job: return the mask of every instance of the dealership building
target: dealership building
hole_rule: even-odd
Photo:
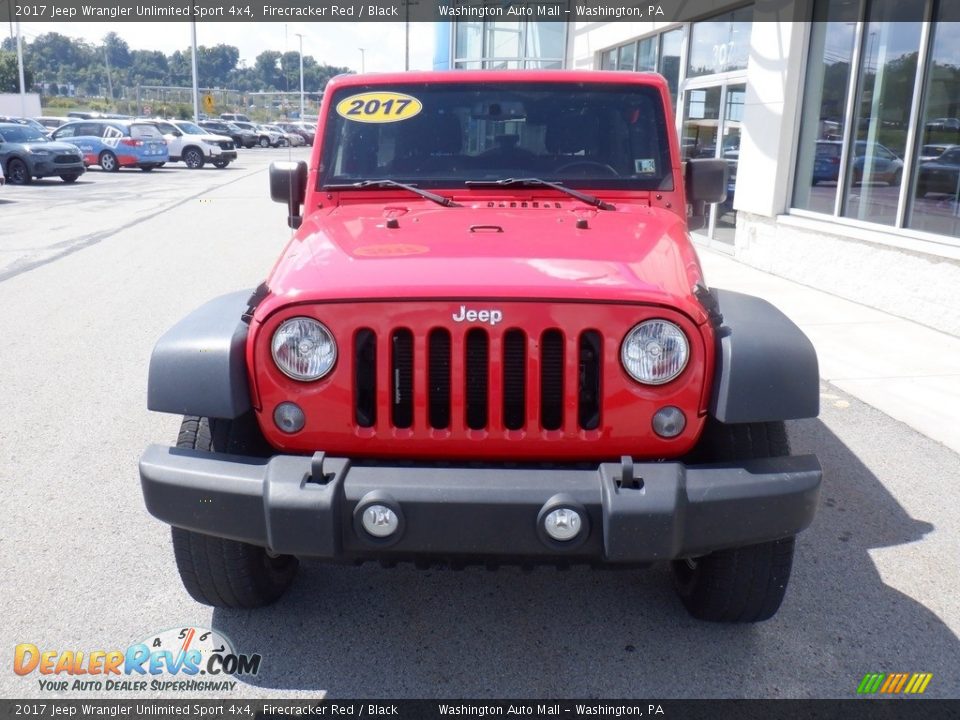
[[[513,22],[474,20],[439,24],[434,66],[454,68],[561,68],[659,72],[667,79],[674,102],[676,125],[684,158],[723,157],[731,166],[730,199],[690,218],[696,242],[729,253],[748,265],[960,336],[960,186],[960,3],[955,0],[809,0],[799,7],[781,0],[758,0],[753,3],[715,3],[715,12],[690,22]]]

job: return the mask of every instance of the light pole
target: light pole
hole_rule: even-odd
[[[21,117],[27,117],[26,107],[24,66],[23,61],[22,39],[19,20],[16,24],[16,40],[19,80],[21,109]]]
[[[304,90],[303,56],[303,33],[295,33],[299,39],[299,60],[300,82],[300,112],[299,119],[303,123],[305,111]]]
[[[193,16],[193,9],[195,6],[191,5],[191,36],[192,58],[192,94],[194,114],[194,123],[199,122],[199,101],[198,82],[197,55],[196,32],[196,22]]]
[[[358,48],[361,54],[361,73],[365,73],[365,49],[361,47],[362,48]]]

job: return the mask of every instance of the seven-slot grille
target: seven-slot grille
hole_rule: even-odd
[[[598,330],[586,329],[569,338],[558,328],[547,329],[533,337],[521,329],[471,328],[458,335],[440,327],[428,331],[424,342],[416,343],[412,330],[400,327],[379,336],[372,328],[362,328],[354,334],[353,346],[354,422],[363,429],[376,426],[379,413],[393,428],[412,428],[417,412],[425,413],[428,428],[446,431],[455,420],[454,413],[461,412],[463,426],[471,430],[560,430],[567,419],[583,430],[597,430],[601,419],[602,338]],[[576,378],[577,398],[567,399],[564,394],[571,378]],[[426,365],[419,387],[415,381],[417,365]],[[388,370],[387,377],[377,371],[385,359]],[[536,392],[531,392],[530,382],[535,383]],[[565,418],[570,411],[575,417]]]

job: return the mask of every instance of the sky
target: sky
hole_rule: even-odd
[[[299,50],[299,39],[294,33],[303,33],[303,52],[320,62],[335,66],[344,66],[360,72],[362,56],[365,70],[378,72],[404,69],[404,24],[399,22],[387,23],[317,23],[228,23],[202,22],[197,24],[197,44],[211,46],[222,43],[238,46],[241,60],[251,67],[257,55],[265,50],[294,51]],[[109,31],[116,31],[132,49],[159,50],[167,54],[190,47],[190,26],[188,22],[58,23],[21,23],[21,31],[26,42],[45,32],[55,32],[97,44]],[[433,59],[434,23],[410,23],[410,55],[411,69],[431,69]],[[2,28],[2,35],[8,34],[9,28]]]

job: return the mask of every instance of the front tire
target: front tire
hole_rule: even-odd
[[[176,527],[171,527],[176,564],[185,589],[198,602],[220,608],[244,609],[260,607],[271,604],[281,597],[294,579],[298,566],[298,558],[287,555],[272,556],[265,548],[236,541],[210,536]],[[269,447],[263,439],[251,414],[235,420],[210,419],[190,416],[184,417],[176,447],[259,456],[269,454]]]
[[[203,153],[198,149],[190,147],[183,154],[183,160],[188,169],[200,169],[203,167],[205,160]]]
[[[213,166],[219,169],[224,169],[230,164],[230,160],[213,160]]]
[[[29,185],[32,181],[32,177],[25,162],[16,158],[14,158],[9,161],[6,172],[7,180],[11,185]]]
[[[80,175],[76,173],[71,173],[67,174],[61,174],[60,177],[63,182],[69,184],[76,182]]]
[[[259,144],[261,148],[266,148],[270,147],[270,141],[268,137],[261,137],[259,141]]]
[[[751,623],[767,620],[777,612],[783,600],[791,571],[795,545],[794,535],[782,539],[750,546],[717,551],[702,557],[681,559],[671,562],[674,586],[680,599],[689,613],[695,618],[706,621]],[[710,419],[695,452],[695,462],[724,462],[790,455],[790,448],[783,422],[774,422],[726,425]]]

